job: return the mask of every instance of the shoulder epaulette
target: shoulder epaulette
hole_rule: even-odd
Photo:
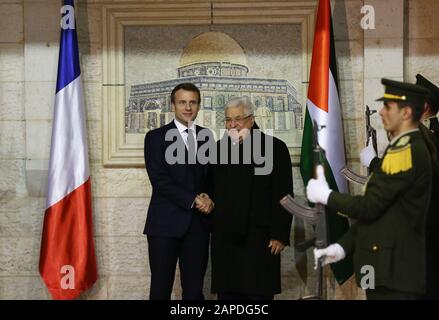
[[[410,139],[409,137],[403,137],[396,145],[395,147],[390,147],[387,152],[383,159],[381,166],[381,170],[385,173],[391,175],[396,174],[400,172],[404,172],[412,169],[412,157],[411,144],[408,143]],[[403,139],[406,141],[401,141]],[[407,139],[403,138],[409,138]]]

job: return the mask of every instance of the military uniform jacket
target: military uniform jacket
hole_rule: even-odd
[[[436,148],[439,148],[439,122],[437,116],[432,116],[424,121],[424,125],[431,131],[434,137],[434,142],[436,146]]]
[[[353,254],[356,279],[359,286],[366,271],[361,272],[362,266],[373,266],[375,273],[375,287],[382,286],[395,290],[418,294],[425,292],[425,219],[429,206],[432,184],[432,166],[430,154],[419,130],[412,130],[393,140],[386,150],[382,159],[374,169],[365,187],[364,196],[353,196],[332,191],[328,200],[328,207],[357,221],[350,229],[338,242],[344,249],[347,255]]]
[[[439,124],[437,116],[432,116],[434,117],[430,117],[428,123],[429,124],[428,127],[435,135],[439,134]]]
[[[438,232],[439,228],[439,212],[438,208],[439,190],[439,176],[436,172],[433,177],[432,196],[429,213],[427,216],[426,229],[426,273],[427,271],[426,280],[426,296],[422,297],[425,299],[439,299],[439,253],[438,249],[439,243],[439,236]],[[438,118],[435,116],[427,119],[425,123],[432,133],[432,139],[436,147],[437,155],[439,160],[439,125]]]

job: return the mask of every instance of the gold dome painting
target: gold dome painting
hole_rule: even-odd
[[[177,78],[162,81],[132,85],[125,117],[126,133],[136,133],[143,134],[150,130],[161,126],[172,120],[173,114],[171,110],[170,93],[173,87],[182,82],[191,82],[198,86],[201,92],[201,108],[196,121],[199,125],[208,127],[218,133],[220,129],[224,127],[224,105],[229,99],[239,96],[249,96],[256,108],[255,113],[259,125],[263,130],[272,129],[275,134],[285,134],[302,127],[302,107],[298,100],[296,89],[286,80],[281,79],[259,78],[250,77],[251,75],[245,51],[240,44],[227,33],[214,31],[209,31],[197,35],[188,42],[182,50],[177,67]]]

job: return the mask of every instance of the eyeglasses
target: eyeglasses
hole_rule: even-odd
[[[192,101],[178,100],[180,101],[176,101],[176,104],[180,107],[186,107],[188,105],[191,107],[197,107],[199,105],[198,101]]]
[[[252,114],[242,117],[240,116],[234,118],[226,117],[225,120],[226,123],[230,123],[234,121],[234,122],[238,123],[242,123],[248,118],[254,115]]]

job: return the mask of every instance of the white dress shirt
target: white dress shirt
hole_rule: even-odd
[[[187,140],[188,136],[188,132],[185,131],[188,129],[188,128],[175,119],[174,118],[174,122],[184,142],[186,146],[187,147],[188,147]],[[197,151],[196,129],[196,128],[195,124],[196,123],[192,122],[190,127],[189,128],[191,131],[193,135],[195,143],[195,151]]]
[[[188,129],[188,127],[185,126],[175,119],[174,118],[174,122],[187,148],[188,148],[187,142],[188,132],[185,131]],[[194,137],[195,145],[195,152],[197,149],[196,130],[195,124],[196,123],[192,122],[190,127],[189,128],[190,129]],[[190,207],[193,208],[195,203],[195,199]]]

